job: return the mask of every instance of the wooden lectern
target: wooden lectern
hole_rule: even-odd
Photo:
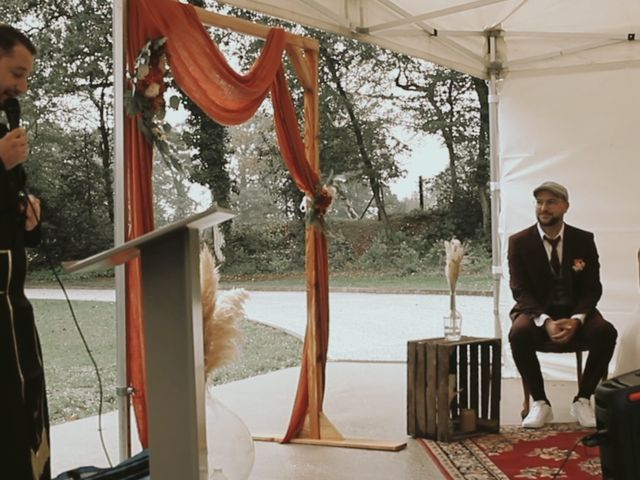
[[[80,261],[64,263],[65,269],[72,273],[119,265],[139,256],[141,260],[145,341],[150,475],[155,480],[207,480],[207,451],[206,447],[203,337],[199,271],[199,230],[230,220],[234,215],[230,211],[214,206],[205,211],[156,230],[109,250]]]

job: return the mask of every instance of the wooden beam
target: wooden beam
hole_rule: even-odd
[[[334,447],[373,450],[393,452],[397,452],[403,450],[407,445],[407,441],[389,441],[354,438],[338,438],[340,439],[324,438],[317,439],[309,438],[294,438],[290,440],[290,444],[301,444]],[[254,441],[279,443],[282,438],[267,435],[259,436],[252,436]]]
[[[380,441],[376,440],[352,438],[347,438],[335,440],[330,439],[294,438],[290,440],[290,444],[301,444],[322,446],[348,448],[394,452],[398,452],[406,448],[407,442]],[[254,436],[253,441],[272,442],[281,442],[280,438],[264,436],[265,437]]]
[[[227,29],[261,38],[266,38],[272,28],[267,26],[258,24],[245,20],[212,12],[199,7],[194,7],[197,14],[202,23],[209,26]],[[287,43],[305,49],[319,51],[319,45],[317,40],[297,35],[287,32]]]

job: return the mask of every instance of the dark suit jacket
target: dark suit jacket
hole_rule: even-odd
[[[509,313],[513,321],[521,312],[536,317],[545,312],[551,303],[553,277],[549,261],[536,224],[509,237],[508,258],[510,273],[510,285],[516,304]],[[588,316],[594,312],[602,293],[602,287],[599,276],[599,258],[592,233],[565,224],[563,241],[562,264],[563,276],[568,279],[572,307],[571,314],[584,314]]]

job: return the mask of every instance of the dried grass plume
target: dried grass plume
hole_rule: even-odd
[[[244,304],[249,295],[242,289],[236,289],[218,295],[219,272],[212,254],[207,245],[202,245],[200,253],[200,276],[203,318],[204,353],[205,359],[205,376],[208,378],[214,370],[231,363],[237,358],[243,337],[238,323],[245,315]]]
[[[446,256],[445,274],[447,279],[450,292],[450,306],[452,311],[455,311],[455,298],[456,286],[461,270],[461,266],[465,251],[463,244],[457,238],[452,238],[452,241],[444,241]]]

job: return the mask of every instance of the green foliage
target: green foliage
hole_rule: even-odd
[[[443,230],[449,234],[442,238],[453,236],[460,238],[468,238],[482,233],[482,210],[478,195],[478,191],[475,185],[467,180],[471,173],[468,163],[461,163],[456,165],[459,181],[455,189],[451,189],[451,168],[446,169],[431,180],[427,182],[427,192],[434,198],[434,206],[429,210],[439,217]]]
[[[440,272],[445,262],[444,240],[455,236],[466,243],[467,249],[465,268],[468,272],[486,273],[492,259],[482,236],[454,234],[455,224],[448,222],[448,216],[442,212],[428,212],[414,211],[407,215],[391,216],[389,220],[391,228],[386,230],[380,222],[373,220],[329,220],[327,233],[328,241],[329,264],[332,274],[357,271],[366,274],[390,273],[399,276]],[[300,221],[263,224],[249,224],[234,222],[231,234],[227,237],[226,260],[221,269],[225,275],[244,276],[285,275],[304,271],[305,252],[304,247],[304,223]]]
[[[304,243],[305,239],[304,222],[299,221],[287,224],[263,225],[256,226],[234,222],[230,234],[227,235],[225,252],[226,260],[220,270],[226,274],[242,274],[281,273],[293,271],[300,271],[304,269]]]
[[[396,85],[410,93],[407,108],[412,115],[409,121],[418,129],[441,137],[449,155],[449,167],[428,183],[428,188],[435,201],[435,212],[447,212],[450,217],[447,221],[456,236],[467,237],[482,229],[485,233],[489,233],[489,207],[488,184],[489,177],[488,126],[488,90],[484,81],[435,65],[398,55],[396,59]]]
[[[46,141],[33,147],[30,161],[27,165],[33,193],[42,198],[42,212],[44,240],[55,264],[61,260],[78,259],[113,246],[113,225],[110,219],[109,205],[106,199],[107,195],[102,179],[103,172],[99,164],[98,139],[95,134],[87,133],[83,135],[68,133],[54,126],[50,126],[45,132],[54,132],[52,136],[46,135]],[[40,249],[32,258],[36,265],[43,264],[45,260]]]
[[[154,215],[157,227],[188,217],[196,211],[196,202],[189,197],[189,185],[188,178],[192,168],[191,158],[185,148],[180,148],[180,153],[176,155],[175,159],[179,164],[181,168],[174,168],[172,164],[165,162],[155,162],[152,174],[152,180],[155,204]],[[175,145],[184,146],[181,138],[177,133],[172,131],[168,136],[169,142]]]
[[[415,273],[424,269],[426,264],[414,245],[416,243],[405,234],[401,232],[383,233],[378,235],[369,249],[356,261],[356,266],[364,270],[378,270],[395,271],[401,274],[408,274]]]
[[[231,150],[229,146],[229,135],[226,128],[210,118],[194,103],[188,97],[182,96],[182,103],[190,114],[187,121],[188,130],[183,133],[183,139],[187,146],[191,148],[196,152],[192,155],[192,169],[190,175],[190,181],[209,187],[214,199],[220,206],[229,207],[231,191],[236,187],[230,176],[228,167]]]
[[[347,239],[341,231],[328,229],[327,234],[329,246],[328,252],[329,258],[329,268],[333,271],[347,270],[352,267],[357,258],[352,244]]]

